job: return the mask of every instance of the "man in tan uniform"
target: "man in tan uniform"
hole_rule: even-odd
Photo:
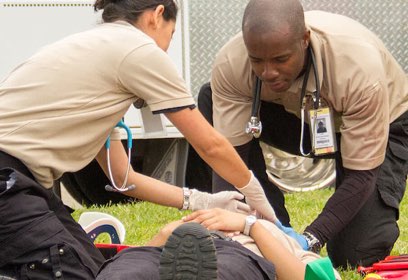
[[[93,279],[103,260],[102,256],[51,189],[53,182],[66,172],[74,172],[81,169],[96,157],[102,168],[107,172],[105,141],[132,103],[142,98],[154,113],[163,113],[181,132],[204,159],[227,180],[243,193],[229,192],[215,195],[169,185],[130,170],[126,181],[127,159],[121,141],[111,141],[111,155],[112,173],[117,185],[136,186],[126,191],[126,195],[168,206],[193,210],[214,207],[224,207],[237,211],[249,211],[249,206],[238,201],[246,195],[248,204],[271,219],[275,218],[273,210],[267,201],[259,182],[248,169],[228,141],[208,124],[195,107],[195,102],[166,52],[174,32],[177,10],[174,0],[134,0],[130,1],[96,0],[94,10],[104,10],[102,16],[104,23],[94,29],[69,36],[44,48],[13,70],[0,84],[0,279],[2,274],[20,279],[49,279],[65,277],[65,279]]]
[[[255,116],[260,118],[263,127],[260,140],[293,154],[299,154],[301,147],[305,154],[315,147],[310,155],[336,158],[336,191],[328,201],[321,214],[305,230],[304,235],[298,235],[297,239],[305,248],[318,251],[326,242],[329,255],[336,266],[357,265],[368,265],[388,255],[399,235],[399,230],[396,222],[399,215],[399,204],[404,194],[408,169],[408,81],[405,73],[379,39],[365,27],[350,18],[321,11],[304,12],[299,0],[251,0],[245,11],[241,32],[232,38],[218,53],[213,68],[211,82],[214,127],[229,139],[262,183],[267,195],[283,224],[287,226],[289,222],[282,194],[266,179],[264,159],[257,139],[245,132],[245,126],[249,121],[253,104],[253,90],[256,78],[261,81],[259,113],[255,110]],[[319,134],[312,133],[318,126],[309,127],[309,115],[318,120],[311,109],[331,111],[325,118],[325,125],[331,124],[332,135],[327,132]],[[310,142],[324,136],[331,137],[332,145],[320,155],[317,148],[318,142]],[[301,121],[302,106],[305,114],[303,145],[300,147]],[[225,190],[229,187],[216,177],[214,187],[218,190]],[[337,147],[337,152],[327,153]]]

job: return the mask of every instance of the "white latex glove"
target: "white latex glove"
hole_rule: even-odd
[[[272,207],[268,201],[266,197],[263,189],[256,177],[253,174],[250,170],[251,176],[250,180],[247,185],[242,188],[237,188],[241,193],[245,195],[246,201],[249,206],[253,209],[256,210],[258,215],[260,214],[264,218],[274,223],[277,219],[275,212]]]
[[[240,201],[244,199],[244,195],[238,192],[234,191],[224,191],[212,194],[204,192],[199,191],[195,189],[191,190],[189,209],[195,211],[195,210],[217,208],[222,208],[231,211],[245,214],[249,214],[251,210],[250,206]]]

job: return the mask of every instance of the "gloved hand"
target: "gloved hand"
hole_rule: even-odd
[[[279,220],[276,220],[275,223],[276,226],[287,235],[291,237],[296,240],[303,249],[307,251],[309,249],[307,240],[306,239],[303,235],[298,233],[291,227],[289,227],[283,226]]]
[[[248,205],[264,218],[274,223],[277,219],[275,212],[272,207],[268,201],[266,197],[263,189],[259,182],[250,170],[251,176],[250,180],[247,185],[242,188],[237,188],[241,193],[245,195],[246,201]]]
[[[225,209],[231,211],[245,214],[249,214],[251,210],[250,206],[238,200],[243,200],[244,196],[240,193],[235,191],[224,191],[212,194],[199,191],[193,188],[190,198],[189,210],[193,210],[193,211],[202,209],[219,208]]]

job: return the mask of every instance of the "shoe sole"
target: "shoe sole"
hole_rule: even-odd
[[[168,239],[162,251],[160,258],[160,263],[159,272],[161,280],[175,280],[186,279],[197,280],[217,280],[217,264],[216,251],[213,240],[208,230],[198,223],[186,223],[176,228]]]

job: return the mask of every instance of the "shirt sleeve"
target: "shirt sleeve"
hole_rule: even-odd
[[[184,81],[173,62],[168,55],[154,44],[146,44],[134,50],[127,55],[122,62],[119,68],[119,83],[123,86],[125,91],[132,93],[138,97],[143,99],[151,109],[152,112],[176,107],[189,106],[195,104],[194,98],[187,89]]]
[[[388,98],[383,85],[378,81],[357,92],[349,94],[349,98],[344,100],[344,111],[342,115],[341,140],[341,152],[344,167],[356,170],[367,170],[372,169],[380,165],[384,159],[388,136],[389,126]]]
[[[211,82],[213,105],[213,122],[214,128],[227,138],[231,142],[233,146],[239,146],[247,143],[252,140],[252,136],[245,133],[245,127],[250,118],[251,114],[252,98],[248,96],[248,92],[250,89],[248,85],[243,85],[243,81],[237,81],[235,78],[232,70],[227,63],[217,64],[217,61],[212,71]]]

